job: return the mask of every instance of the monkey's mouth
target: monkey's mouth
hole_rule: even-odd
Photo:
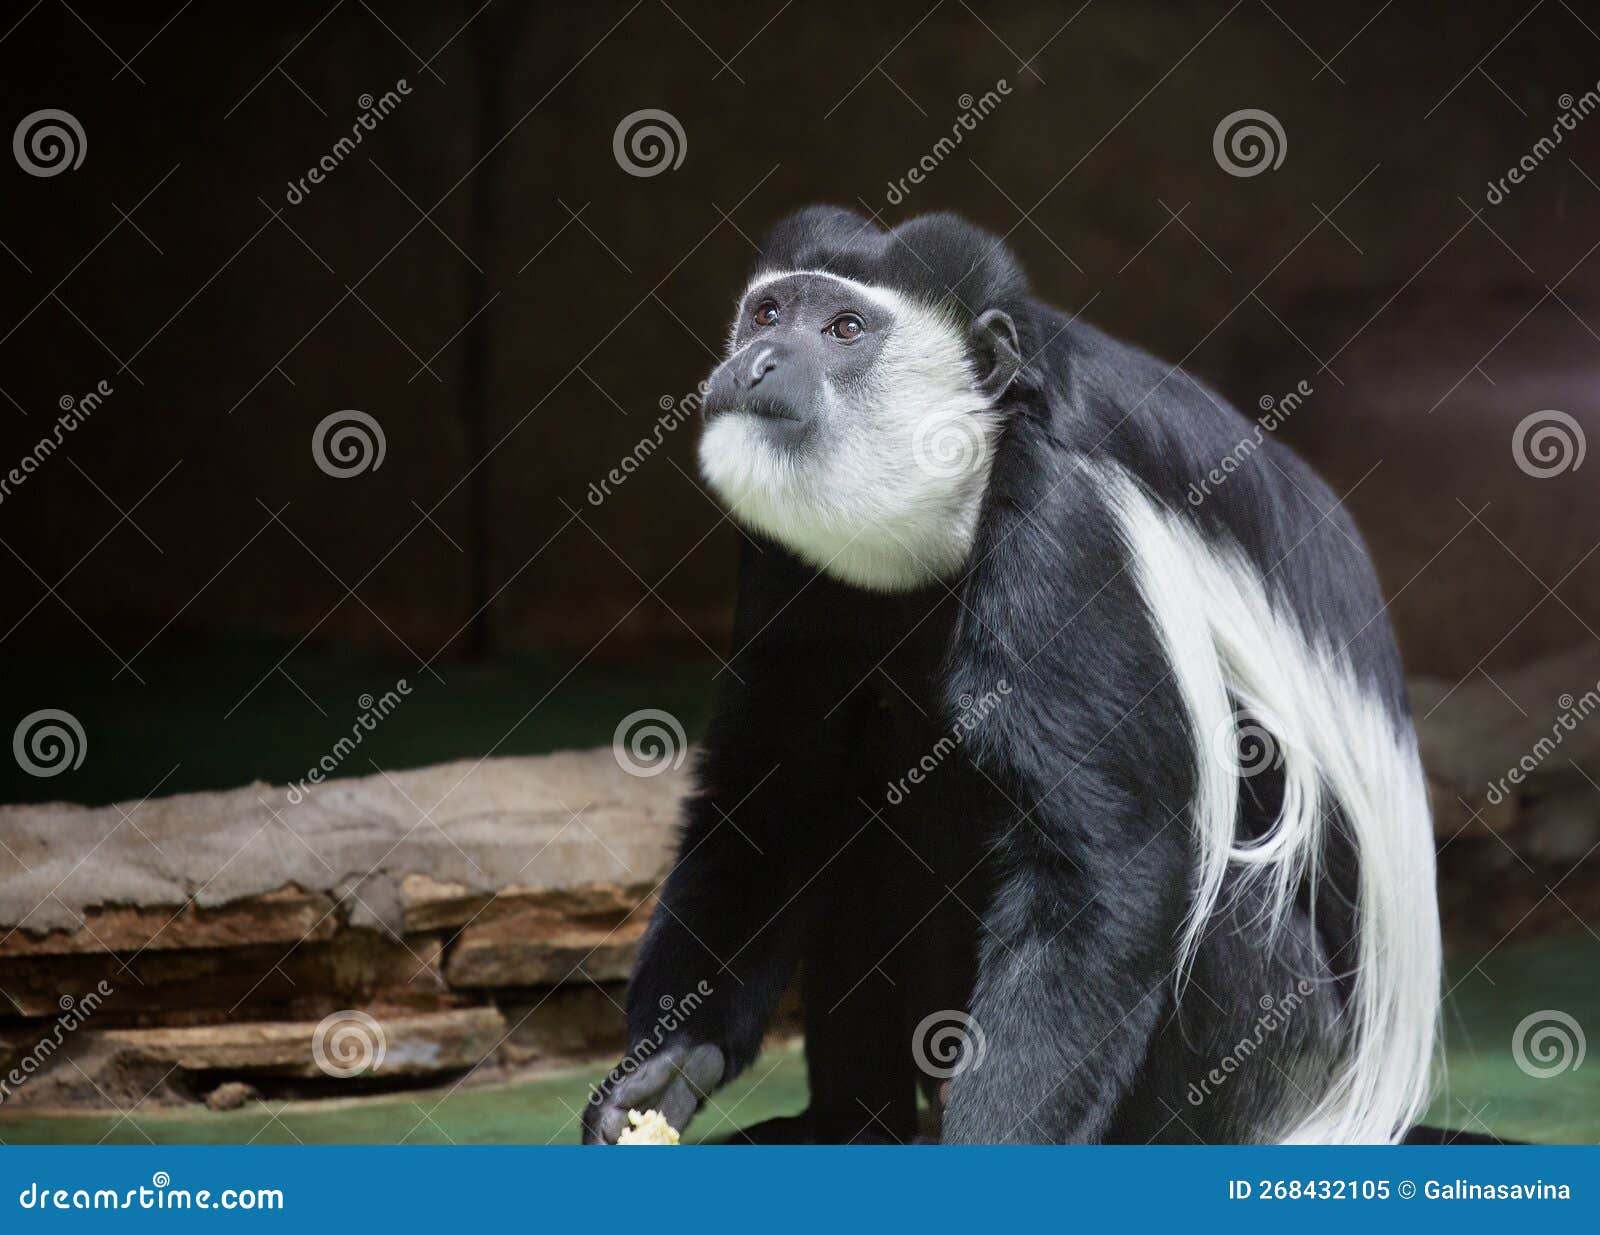
[[[768,420],[786,422],[798,425],[804,422],[788,405],[769,399],[755,398],[740,403],[734,410]]]

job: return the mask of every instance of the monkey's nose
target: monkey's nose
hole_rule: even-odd
[[[766,375],[778,366],[775,350],[770,347],[764,347],[757,352],[751,362],[747,371],[747,384],[749,388],[753,388],[759,384]]]

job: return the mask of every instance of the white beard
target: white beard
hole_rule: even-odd
[[[857,285],[879,302],[892,304],[893,324],[877,362],[873,387],[865,392],[826,388],[821,440],[795,450],[773,442],[760,421],[743,413],[725,414],[708,425],[699,442],[700,471],[740,523],[777,541],[808,563],[845,582],[880,592],[908,591],[956,575],[970,554],[1002,417],[976,389],[960,328],[934,311],[884,289]]]

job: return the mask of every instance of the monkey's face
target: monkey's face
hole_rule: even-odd
[[[875,590],[904,592],[957,572],[970,551],[1001,419],[971,350],[971,330],[898,292],[821,272],[767,273],[749,285],[737,309],[726,360],[711,375],[704,404],[706,426],[698,451],[703,475],[739,521],[781,543],[809,563],[847,582]]]

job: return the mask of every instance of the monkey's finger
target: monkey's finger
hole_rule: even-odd
[[[614,1144],[628,1123],[625,1108],[616,1106],[612,1099],[606,1099],[603,1103],[589,1107],[585,1112],[582,1121],[582,1143],[586,1145],[605,1145]]]
[[[660,1053],[648,1059],[631,1074],[616,1084],[612,1091],[612,1100],[624,1108],[631,1105],[643,1110],[673,1080],[677,1070],[677,1051]]]
[[[720,1083],[725,1071],[724,1053],[717,1046],[708,1043],[695,1047],[680,1065],[678,1071],[702,1100]]]
[[[698,1109],[700,1098],[683,1078],[678,1078],[668,1089],[662,1099],[659,1109],[662,1115],[672,1127],[681,1131],[686,1127]]]

